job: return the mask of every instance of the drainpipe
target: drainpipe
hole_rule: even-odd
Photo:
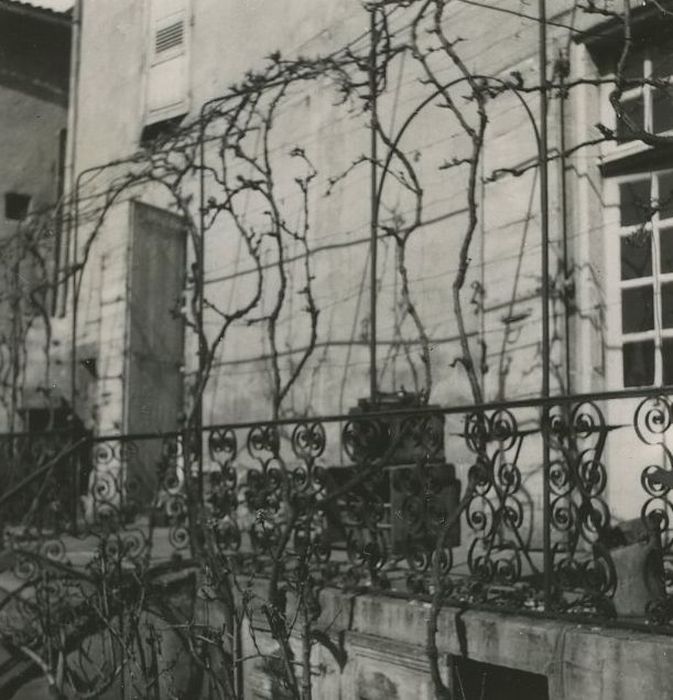
[[[194,284],[199,286],[198,291],[197,323],[198,335],[198,378],[197,383],[198,391],[196,411],[196,438],[198,446],[197,451],[198,486],[199,500],[203,500],[204,490],[203,459],[203,396],[205,392],[207,345],[204,322],[205,282],[205,242],[206,233],[205,210],[206,205],[205,188],[205,139],[206,135],[205,118],[205,111],[209,102],[202,106],[200,113],[199,137],[199,155],[200,161],[199,184],[199,246],[196,264],[197,268],[194,280]],[[186,426],[187,430],[192,426]]]
[[[71,46],[69,92],[69,107],[66,138],[70,141],[66,146],[66,156],[67,162],[64,169],[64,192],[72,193],[76,182],[75,170],[76,166],[76,145],[78,126],[78,109],[81,54],[81,28],[83,8],[83,0],[76,0],[73,9],[71,28]],[[71,329],[71,344],[70,411],[72,419],[72,440],[75,441],[75,428],[76,370],[77,364],[76,341],[76,272],[73,266],[72,277],[73,313]],[[77,205],[76,201],[70,207],[70,213],[65,244],[62,244],[64,267],[67,275],[70,254],[74,266],[77,257],[75,228],[77,223],[73,221],[73,207],[76,212]],[[78,511],[77,502],[81,491],[80,472],[77,455],[73,452],[71,466],[74,477],[73,509],[71,515],[74,533],[78,531]],[[62,301],[60,305],[60,315],[65,316],[67,311],[67,296],[69,283],[67,276],[62,287]],[[61,260],[56,260],[56,267],[60,266]],[[57,285],[54,293],[58,292]]]
[[[550,395],[550,330],[549,307],[549,239],[548,162],[548,106],[546,0],[539,0],[539,60],[540,94],[540,210],[542,287],[541,292],[542,316],[542,397],[547,400]],[[545,402],[542,408],[543,472],[543,545],[545,609],[549,611],[552,597],[552,567],[550,507],[551,503],[550,472],[549,404]]]
[[[74,425],[76,393],[76,371],[77,363],[76,340],[77,321],[76,294],[77,230],[78,203],[77,198],[78,179],[75,174],[76,162],[76,149],[78,122],[78,108],[81,50],[81,27],[83,7],[82,0],[77,0],[73,9],[69,97],[70,105],[68,123],[68,136],[70,144],[68,151],[69,162],[66,169],[68,181],[67,190],[76,197],[70,208],[70,215],[67,228],[67,239],[64,247],[66,267],[72,277],[71,282],[66,278],[63,288],[62,314],[66,313],[68,288],[72,282],[72,305],[71,332],[70,393],[71,411]]]
[[[371,188],[370,253],[370,388],[371,404],[375,405],[378,397],[377,384],[377,280],[378,214],[378,179],[377,156],[377,129],[378,123],[376,86],[377,56],[376,13],[375,9],[370,9],[370,35],[371,45],[369,61],[370,116]]]
[[[557,59],[555,71],[559,74],[560,94],[559,117],[560,143],[561,210],[563,294],[564,324],[565,384],[566,394],[572,394],[570,324],[570,305],[568,296],[570,292],[569,288],[571,267],[569,257],[568,230],[568,203],[567,180],[566,133],[566,101],[567,97],[565,82],[569,69],[567,57],[562,51]]]
[[[82,0],[76,0],[73,10],[71,37],[71,46],[69,92],[69,108],[67,128],[68,134],[67,163],[65,169],[65,191],[72,193],[75,185],[76,177],[76,142],[78,126],[80,66],[81,60],[81,28],[83,8]],[[74,224],[72,214],[68,221],[65,245],[63,246],[65,267],[67,267],[71,253]],[[64,286],[60,308],[61,315],[65,315],[67,306],[67,293],[69,284],[67,282]]]

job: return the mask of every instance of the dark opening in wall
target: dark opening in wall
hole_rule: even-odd
[[[142,147],[154,147],[159,146],[167,139],[176,134],[185,115],[183,114],[149,124],[143,127],[140,142]]]
[[[17,221],[23,220],[27,216],[30,203],[30,195],[10,192],[5,194],[5,219]]]
[[[549,700],[548,682],[546,676],[479,662],[459,657],[452,657],[452,678],[455,697],[460,700]]]
[[[98,377],[97,370],[97,360],[94,356],[90,358],[87,358],[80,361],[80,364],[94,379]]]

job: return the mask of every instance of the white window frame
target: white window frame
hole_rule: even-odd
[[[673,167],[608,178],[604,179],[604,189],[606,209],[606,281],[608,305],[607,311],[608,341],[608,383],[611,388],[624,388],[622,347],[624,343],[650,340],[654,340],[654,382],[650,386],[661,386],[663,382],[663,370],[662,353],[663,339],[673,339],[673,328],[663,328],[661,286],[666,283],[673,283],[673,272],[661,272],[660,233],[662,229],[673,229],[673,216],[663,220],[657,208],[659,201],[659,181],[661,176],[673,174]],[[652,330],[624,334],[622,327],[622,289],[652,286],[654,323]],[[650,276],[627,280],[621,280],[621,239],[631,234],[641,228],[650,234],[652,271]],[[620,185],[649,179],[651,186],[651,202],[656,211],[645,225],[622,226],[620,215]]]
[[[626,102],[631,99],[643,96],[643,116],[644,130],[654,134],[653,115],[653,109],[655,89],[652,85],[645,84],[625,89],[621,96],[621,103]],[[616,142],[606,142],[601,145],[601,154],[603,162],[613,162],[637,153],[653,149],[652,147],[636,139],[620,143]],[[611,93],[615,88],[614,83],[603,83],[601,87],[601,121],[617,135],[618,125],[617,116],[609,98]],[[645,56],[641,59],[643,66],[642,79],[646,80],[651,78],[653,74],[653,63],[649,46],[645,52]],[[612,72],[602,75],[604,79],[612,80],[616,79],[616,74]],[[665,136],[673,135],[673,128],[662,132],[656,135]]]

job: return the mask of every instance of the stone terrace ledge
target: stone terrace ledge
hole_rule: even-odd
[[[673,659],[673,638],[668,636],[481,610],[463,610],[446,605],[439,619],[438,645],[441,654],[467,657],[471,660],[547,676],[550,700],[633,700],[637,698],[672,699],[671,663]],[[332,657],[321,648],[320,660],[329,669],[318,682],[318,697],[328,700],[361,697],[361,689],[369,677],[380,687],[382,674],[397,691],[396,697],[432,700],[433,695],[426,652],[426,618],[430,603],[366,594],[346,594],[330,588],[323,592],[323,621],[334,639],[340,638],[349,658],[341,672]]]

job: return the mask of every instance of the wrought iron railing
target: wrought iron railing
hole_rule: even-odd
[[[442,586],[447,604],[483,606],[549,616],[567,616],[673,631],[673,527],[672,520],[673,458],[668,443],[673,434],[673,405],[667,396],[644,392],[622,392],[464,407],[420,409],[207,427],[200,437],[186,434],[125,436],[92,439],[85,447],[64,435],[8,436],[2,442],[2,505],[5,549],[13,553],[12,575],[23,581],[39,575],[44,562],[83,568],[103,549],[118,553],[134,566],[162,566],[179,560],[192,562],[205,537],[234,576],[309,576],[316,587],[333,586],[423,598]],[[550,458],[544,459],[545,438]]]

